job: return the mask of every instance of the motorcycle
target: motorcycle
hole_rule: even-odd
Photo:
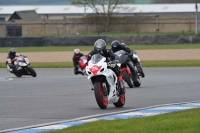
[[[31,66],[30,68],[30,63],[28,58],[24,56],[20,56],[15,58],[17,59],[14,61],[14,63],[13,74],[17,76],[17,77],[21,77],[23,75],[31,75],[32,77],[36,77],[37,75],[35,71]]]
[[[102,56],[99,54],[94,54],[91,59],[88,63],[88,66],[86,66],[86,72],[88,76],[89,77],[87,77],[90,83],[93,88],[97,104],[102,109],[106,109],[109,103],[110,104],[111,103],[115,105],[113,106],[120,107],[124,106],[125,102],[125,94],[124,89],[121,89],[123,84],[120,82],[118,82],[116,74],[115,74],[111,68],[111,64],[110,63],[106,63],[106,58]],[[120,66],[120,62],[116,65]]]
[[[83,55],[85,56],[82,56],[80,57],[78,62],[78,66],[82,71],[86,76],[86,72],[85,69],[87,65],[88,60],[87,56]]]
[[[116,52],[113,54],[117,55],[121,64],[121,74],[123,78],[123,80],[127,83],[130,88],[133,88],[133,86],[138,87],[141,85],[141,82],[137,68],[134,64],[133,66],[134,72],[131,72],[129,67],[131,67],[131,60],[129,58],[127,53],[123,50],[120,50]]]

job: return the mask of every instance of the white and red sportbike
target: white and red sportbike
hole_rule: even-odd
[[[86,72],[88,76],[89,77],[87,77],[91,84],[94,91],[95,96],[98,106],[102,109],[106,109],[108,104],[111,103],[113,103],[116,107],[120,107],[124,106],[125,102],[125,92],[121,92],[124,91],[120,86],[121,84],[118,80],[116,75],[112,69],[111,68],[111,64],[110,64],[106,62],[106,58],[102,56],[99,54],[95,54],[95,56],[94,54],[89,62],[88,61],[88,66],[86,66]],[[120,67],[120,64],[116,64],[119,65]]]

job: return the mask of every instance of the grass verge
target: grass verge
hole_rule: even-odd
[[[163,60],[161,61],[142,61],[142,66],[145,67],[173,67],[190,66],[200,66],[200,60],[178,60],[172,61],[174,60],[169,60],[163,61]],[[34,68],[68,68],[73,67],[73,63],[71,62],[45,62],[47,63],[41,62],[32,62],[31,65]],[[0,68],[5,68],[6,66],[4,62],[0,62]]]
[[[62,51],[72,51],[76,48],[78,48],[82,51],[89,51],[93,49],[93,46],[46,46],[44,47],[13,47],[15,48],[17,52],[45,52]],[[151,45],[139,44],[136,44],[132,45],[128,45],[130,49],[139,50],[145,50],[162,49],[196,49],[200,48],[200,44],[167,44],[157,45],[153,44]],[[1,47],[0,49],[0,53],[7,53],[11,47]],[[110,45],[108,45],[108,48],[110,48]]]
[[[94,122],[84,124],[70,127],[65,129],[55,131],[45,132],[46,133],[98,133],[128,133],[199,133],[200,129],[200,109],[192,109],[188,110],[184,110],[184,111],[170,113],[159,115],[148,117],[140,118],[122,119],[112,120],[110,121],[106,120],[102,120]]]

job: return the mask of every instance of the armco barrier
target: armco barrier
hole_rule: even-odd
[[[19,47],[24,46],[22,47],[27,46],[43,46],[44,44],[44,38],[42,37],[1,37],[0,40],[0,47],[12,47],[14,46]]]
[[[200,41],[200,35],[109,35],[107,36],[90,36],[84,37],[80,36],[66,37],[0,37],[0,47],[8,47],[19,46],[17,47],[24,46],[72,46],[76,46],[80,45],[87,46],[91,45],[92,46],[97,39],[103,39],[109,44],[114,40],[118,40],[118,41],[126,43],[127,45],[132,44],[178,44],[195,43],[199,43]]]
[[[94,36],[96,37],[45,37],[44,39],[45,41],[44,46],[75,46],[82,45],[84,46],[93,45],[96,40],[98,39],[102,39],[106,40],[106,37],[104,36],[98,37]]]

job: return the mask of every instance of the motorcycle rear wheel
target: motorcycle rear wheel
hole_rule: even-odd
[[[94,92],[95,96],[98,106],[102,109],[106,109],[108,104],[108,96],[104,96],[103,91],[103,82],[95,82],[94,85]]]
[[[130,75],[126,72],[128,71],[123,71],[123,80],[127,83],[130,88],[133,88],[133,84],[132,77],[130,77]]]

